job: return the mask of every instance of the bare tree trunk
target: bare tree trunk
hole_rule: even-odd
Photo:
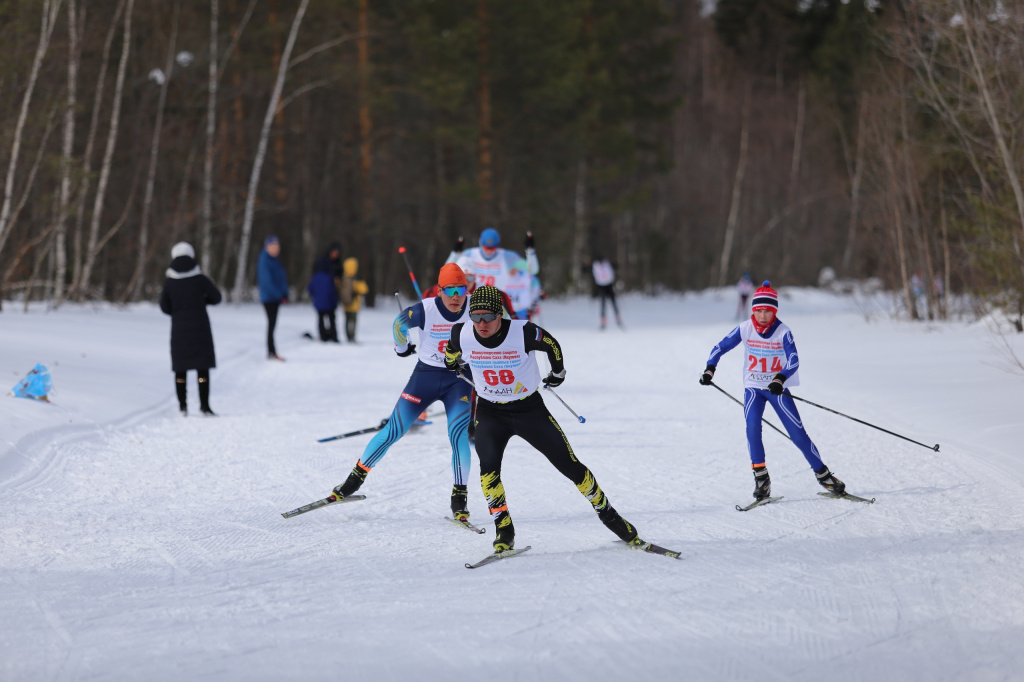
[[[362,227],[360,258],[364,269],[363,273],[373,285],[374,294],[377,290],[377,283],[372,258],[376,250],[377,230],[373,180],[373,121],[370,103],[369,9],[369,0],[359,0],[357,54],[359,142],[359,184],[361,196],[360,219]]]
[[[98,128],[106,76],[109,65],[110,52],[119,21],[125,5],[125,0],[120,0],[110,24],[105,41],[99,74],[97,80],[89,131],[82,159],[81,181],[77,190],[77,203],[75,211],[75,226],[74,235],[76,256],[74,262],[72,281],[69,297],[79,297],[81,289],[83,265],[86,259],[86,250],[82,244],[84,222],[86,213],[85,206],[90,189],[92,170],[92,155]],[[84,21],[81,29],[84,33]]]
[[[121,105],[131,41],[131,23],[135,0],[128,0],[125,11],[122,49],[115,86],[109,131],[90,223],[88,246],[79,287],[82,294],[88,289],[94,264],[100,248],[98,244],[99,232],[115,147],[119,130]]]
[[[68,55],[67,104],[64,116],[64,125],[62,145],[60,190],[55,239],[55,267],[53,303],[55,307],[62,303],[65,295],[65,285],[67,269],[66,225],[71,194],[71,166],[75,133],[75,117],[77,86],[77,78],[80,56],[79,51],[76,0],[68,0]]]
[[[285,172],[284,134],[285,134],[283,114],[284,107],[279,106],[275,112],[274,125],[279,132],[273,138],[274,160],[275,198],[278,205],[283,206],[287,200],[287,178]],[[273,36],[272,55],[272,68],[276,69],[279,65],[281,54],[281,47],[279,34],[276,28],[278,4],[277,0],[270,0],[269,6],[268,21]]]
[[[730,257],[736,228],[738,224],[743,182],[747,160],[748,152],[750,106],[752,83],[747,83],[743,103],[739,157],[733,187],[722,252],[720,260],[717,282],[718,287],[724,286],[728,277]]]
[[[787,192],[788,199],[787,203],[794,204],[798,202],[799,182],[799,177],[802,160],[802,149],[805,130],[806,112],[806,86],[801,76],[798,92],[797,114],[794,132],[794,143],[791,161],[789,184]],[[794,230],[790,228],[788,220],[783,225],[783,232],[781,236],[783,247],[783,257],[779,269],[779,274],[787,273],[794,249],[790,248]],[[801,208],[798,214],[798,224],[802,231],[806,210]]]
[[[477,181],[481,204],[481,216],[483,224],[489,224],[494,220],[493,207],[493,172],[492,121],[489,58],[488,0],[477,0],[477,14],[479,27],[478,48],[478,122]]]
[[[573,247],[571,257],[571,278],[573,293],[580,294],[585,291],[586,285],[583,271],[584,253],[587,247],[587,212],[586,191],[587,161],[582,156],[577,163],[577,177],[575,187],[575,199],[574,204],[575,214]]]
[[[985,112],[993,132],[1002,163],[1015,197],[1019,221],[1022,231],[1024,231],[1024,190],[1022,186],[1000,125],[998,113],[991,98],[986,79],[976,52],[973,40],[971,36],[971,23],[969,12],[963,0],[959,0],[960,11],[964,22],[963,27],[963,32],[971,59],[977,84],[982,97]]]
[[[868,104],[867,95],[862,92],[858,118],[856,150],[853,173],[851,184],[851,205],[849,223],[846,242],[842,259],[841,270],[844,277],[849,277],[860,211],[861,186],[863,174],[865,139],[864,121],[867,113]]]
[[[175,3],[172,27],[165,64],[164,77],[159,94],[156,119],[152,138],[146,187],[144,197],[136,263],[134,274],[122,297],[122,302],[129,298],[137,300],[145,280],[144,273],[145,266],[150,254],[149,243],[149,227],[155,184],[155,179],[167,94],[173,74],[180,9],[180,0]]]
[[[0,207],[0,253],[9,237],[9,232],[13,195],[21,146],[23,141],[24,128],[27,120],[31,101],[45,55],[47,51],[62,0],[43,0],[42,6],[40,36],[14,132],[4,191],[3,203]]]
[[[267,149],[270,131],[284,85],[290,58],[309,0],[302,0],[293,21],[278,70],[274,87],[264,120],[250,177],[243,221],[241,238],[238,253],[238,261],[233,291],[234,300],[241,300],[246,277],[247,260],[259,180]]]
[[[204,163],[203,196],[202,210],[203,218],[200,254],[201,269],[208,273],[211,260],[212,210],[213,176],[216,122],[217,112],[216,108],[218,85],[218,29],[219,9],[218,0],[210,0],[210,52],[208,94],[208,106],[206,126],[206,145]]]

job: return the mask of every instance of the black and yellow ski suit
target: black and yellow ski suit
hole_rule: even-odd
[[[501,466],[505,449],[512,436],[519,436],[540,452],[562,475],[571,480],[592,505],[604,524],[623,540],[630,542],[637,538],[637,531],[614,510],[589,468],[577,458],[564,432],[546,407],[537,390],[523,398],[502,402],[493,402],[482,397],[477,404],[475,446],[480,464],[482,489],[496,527],[495,550],[500,551],[512,548],[514,541],[514,530],[501,478]],[[527,352],[542,351],[548,356],[553,374],[561,374],[564,369],[561,347],[551,334],[530,322],[521,327]],[[456,324],[452,331],[446,354],[446,365],[455,368],[460,361],[472,362],[472,358],[463,358],[460,340],[464,324]],[[508,340],[512,322],[506,319],[497,333],[486,339],[473,332],[478,343],[489,349],[498,349]]]

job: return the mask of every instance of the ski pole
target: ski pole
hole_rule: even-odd
[[[398,305],[400,312],[401,313],[403,309],[401,303],[399,292],[397,289],[394,293],[395,300]]]
[[[737,399],[712,381],[710,384],[739,405],[745,408],[744,403]],[[766,419],[767,418],[762,417],[762,421],[770,427],[788,439],[792,440],[789,435],[782,431],[777,427]]]
[[[398,250],[403,257],[405,263],[411,280],[418,299],[422,300],[422,295],[408,258],[406,254],[406,249],[404,246],[400,246]]]
[[[807,403],[819,408],[876,429],[897,437],[927,448],[936,452],[939,451],[940,445],[936,443],[933,447],[907,437],[845,414],[835,410],[813,402],[809,400],[790,394],[790,396],[796,400]]]
[[[585,423],[585,418],[579,415],[556,393],[552,387],[548,385],[544,385],[544,388],[552,393],[563,405],[578,421],[580,424]]]
[[[346,438],[358,435],[380,431],[386,426],[389,421],[389,417],[382,420],[379,425],[329,437],[317,440],[318,443],[322,443]]]

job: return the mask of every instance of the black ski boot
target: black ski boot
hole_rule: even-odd
[[[494,552],[501,552],[509,550],[514,547],[515,530],[510,517],[506,512],[502,512],[495,521],[496,534],[493,543]]]
[[[604,508],[600,510],[596,510],[600,519],[604,525],[623,541],[632,544],[638,538],[638,534],[636,530],[629,522],[622,518],[614,508],[610,504],[606,504]]]
[[[468,493],[466,485],[456,485],[453,485],[451,496],[451,509],[453,514],[453,518],[457,520],[464,521],[468,520],[470,515],[467,502]]]
[[[333,493],[342,499],[356,492],[364,482],[370,470],[369,468],[364,468],[360,461],[353,469],[344,483],[337,486],[333,489]]]
[[[184,377],[176,377],[175,384],[176,392],[179,403],[179,410],[182,416],[187,416],[187,389]]]
[[[845,491],[845,483],[834,476],[827,467],[823,465],[822,469],[815,472],[818,483],[827,491],[835,495],[842,495]]]
[[[771,481],[766,467],[762,467],[754,470],[755,486],[753,497],[758,500],[766,499],[771,496]]]

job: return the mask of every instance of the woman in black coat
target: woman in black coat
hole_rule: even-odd
[[[171,249],[172,260],[160,299],[160,308],[166,314],[171,315],[171,356],[180,411],[183,416],[187,416],[186,389],[186,370],[197,370],[201,412],[204,416],[216,416],[209,406],[209,370],[216,366],[215,354],[211,327],[205,306],[219,303],[222,299],[221,293],[209,278],[202,274],[194,258],[194,248],[186,242],[180,242]]]

